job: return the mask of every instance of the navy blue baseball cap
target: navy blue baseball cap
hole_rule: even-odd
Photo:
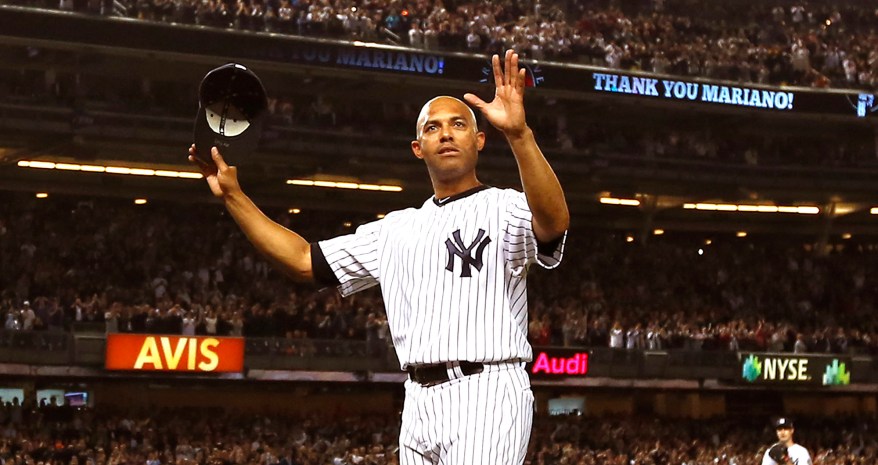
[[[774,426],[776,429],[785,428],[794,428],[792,420],[788,418],[784,417],[779,417],[773,422]]]
[[[255,150],[261,137],[263,124],[267,111],[267,97],[265,89],[260,80],[249,68],[236,63],[230,63],[214,69],[207,73],[200,84],[199,93],[199,106],[194,129],[194,139],[197,157],[207,161],[211,159],[210,153],[211,147],[216,146],[225,159],[233,163],[240,161]]]

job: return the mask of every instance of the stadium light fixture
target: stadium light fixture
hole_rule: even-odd
[[[639,206],[641,201],[634,199],[630,199],[607,197],[600,197],[600,203],[610,205],[633,206]]]
[[[816,206],[785,206],[765,205],[743,204],[728,204],[706,203],[684,203],[683,208],[686,209],[706,211],[743,212],[766,213],[784,213],[814,215],[820,213],[820,209]]]
[[[44,169],[66,171],[73,171],[95,173],[104,173],[125,175],[146,176],[192,179],[200,179],[203,177],[201,173],[188,171],[168,170],[162,170],[145,167],[130,167],[80,164],[61,162],[30,160],[22,160],[17,163],[17,166],[23,168]]]
[[[379,191],[386,192],[400,192],[404,189],[398,185],[374,184],[369,184],[344,181],[311,180],[307,179],[289,179],[285,181],[287,185],[292,185],[308,187],[314,187],[331,188],[355,190]]]

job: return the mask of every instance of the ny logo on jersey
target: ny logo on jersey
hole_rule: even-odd
[[[490,237],[486,237],[483,229],[480,228],[475,239],[469,246],[464,246],[459,229],[452,234],[453,242],[451,238],[447,239],[445,243],[449,254],[446,270],[452,272],[454,268],[454,257],[457,256],[462,260],[461,277],[466,278],[471,277],[471,268],[475,268],[478,272],[482,269],[484,252],[486,247],[491,241]],[[475,258],[472,254],[475,247]]]

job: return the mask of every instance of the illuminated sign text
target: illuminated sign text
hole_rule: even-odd
[[[531,374],[573,375],[583,375],[587,374],[588,368],[588,353],[577,353],[569,357],[559,357],[561,356],[552,357],[546,352],[540,352],[537,356],[530,370]]]
[[[105,366],[109,370],[166,371],[199,372],[238,372],[243,370],[244,346],[242,338],[211,337],[189,337],[161,335],[111,334],[107,338],[106,361]]]

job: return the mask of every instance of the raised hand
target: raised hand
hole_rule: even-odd
[[[495,86],[495,96],[491,102],[487,103],[472,93],[465,94],[464,99],[473,106],[479,109],[489,122],[508,137],[520,136],[527,129],[523,100],[525,84],[526,70],[518,66],[518,54],[511,49],[505,52],[505,67],[501,69],[499,55],[492,56],[492,63]]]
[[[208,163],[196,156],[194,143],[189,149],[188,161],[198,166],[207,182],[213,195],[221,198],[231,193],[235,193],[241,190],[237,177],[237,167],[227,165],[216,147],[211,148],[211,158],[214,163]]]

